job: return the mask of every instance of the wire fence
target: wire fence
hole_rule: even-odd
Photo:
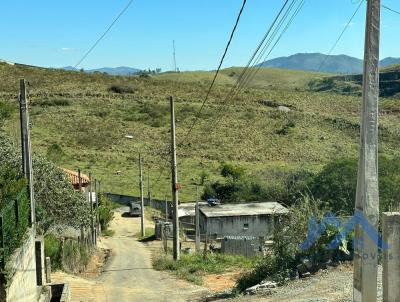
[[[21,244],[23,242],[23,238],[29,225],[29,217],[30,209],[27,189],[23,189],[17,196],[16,199],[0,200],[0,267],[3,269],[11,255]]]

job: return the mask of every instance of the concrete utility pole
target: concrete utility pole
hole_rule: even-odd
[[[150,184],[150,169],[148,169],[147,185],[148,189],[148,205],[151,206],[151,199]]]
[[[95,243],[94,225],[93,216],[93,208],[92,191],[92,175],[93,174],[89,173],[89,197],[90,209],[90,213],[91,231],[91,235],[92,245],[96,244]]]
[[[173,256],[174,260],[180,260],[179,237],[179,228],[178,205],[178,193],[179,185],[177,179],[177,173],[176,150],[176,141],[175,124],[174,101],[173,97],[171,95],[170,100],[170,104],[171,126],[171,156],[172,188],[173,212]]]
[[[389,248],[383,251],[383,265],[382,263],[383,271],[382,275],[383,293],[383,302],[400,301],[400,227],[400,212],[387,212],[382,214],[382,231],[383,241],[389,245]]]
[[[165,197],[165,221],[168,222],[168,204],[167,197]]]
[[[143,165],[141,155],[139,152],[139,164],[140,176],[139,174],[140,182],[140,189],[141,207],[141,236],[143,237],[145,236],[144,217],[144,209],[143,184]]]
[[[176,58],[175,45],[175,40],[173,40],[173,58],[174,68],[174,72],[177,72]]]
[[[380,31],[380,0],[367,0],[367,15],[365,41],[364,68],[363,81],[363,95],[361,124],[360,155],[359,160],[355,212],[361,212],[371,225],[378,229],[379,215],[378,165],[378,109],[379,87],[379,53]],[[371,302],[377,300],[377,274],[378,238],[371,238],[361,226],[357,224],[355,232],[354,269],[353,292],[353,301]]]
[[[199,205],[198,190],[198,186],[196,186],[196,197],[195,216],[195,225],[196,223],[195,230],[195,247],[196,253],[200,252],[200,238],[199,219]]]
[[[20,79],[20,92],[19,96],[20,114],[21,141],[22,155],[23,165],[22,163],[23,171],[24,175],[27,180],[29,188],[30,206],[31,213],[30,217],[30,221],[33,227],[36,221],[35,214],[35,209],[34,186],[33,180],[32,157],[31,151],[30,132],[30,126],[28,108],[28,101],[26,91],[26,84],[25,79]]]

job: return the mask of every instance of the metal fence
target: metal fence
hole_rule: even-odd
[[[16,248],[20,246],[23,240],[23,237],[29,225],[29,218],[30,214],[28,193],[26,189],[23,189],[18,195],[16,199],[4,200],[0,200],[0,265],[3,269],[7,261]]]

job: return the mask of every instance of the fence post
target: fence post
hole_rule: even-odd
[[[45,260],[46,276],[46,283],[51,283],[51,264],[50,257],[46,257]]]

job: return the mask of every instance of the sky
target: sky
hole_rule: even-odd
[[[94,50],[78,67],[86,69],[106,67],[128,66],[143,69],[160,67],[164,71],[173,69],[172,43],[175,39],[177,65],[180,70],[216,70],[243,0],[134,0],[131,6]],[[32,65],[47,67],[61,67],[75,65],[125,6],[129,0],[51,0],[23,1],[0,0],[0,59]],[[327,53],[356,9],[358,0],[306,0],[305,6],[268,59],[302,52],[307,53],[318,52]],[[282,5],[284,0],[248,0],[241,20],[224,63],[223,67],[246,65],[248,60]],[[332,54],[345,54],[359,58],[363,58],[365,15],[366,5],[364,4]],[[400,27],[400,16],[382,8],[381,57],[400,57],[399,43]],[[400,12],[400,0],[382,0],[384,4]]]

